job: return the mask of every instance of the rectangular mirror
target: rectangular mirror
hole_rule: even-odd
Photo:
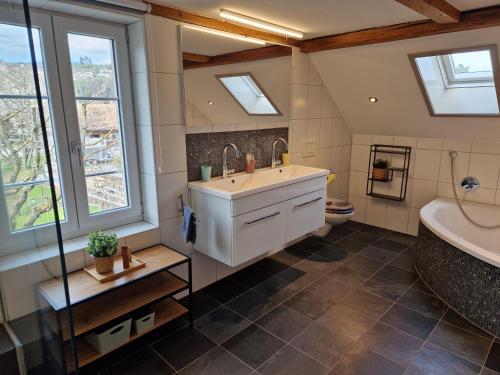
[[[249,38],[241,37],[195,26],[182,25],[182,38],[187,132],[194,133],[224,131],[251,130],[288,127],[291,103],[291,48],[283,46],[271,45]]]

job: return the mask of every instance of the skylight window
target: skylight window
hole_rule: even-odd
[[[432,116],[499,116],[498,73],[498,58],[496,46],[484,46],[471,48],[415,55],[411,55],[410,58],[425,99]]]
[[[476,51],[455,53],[439,56],[446,75],[448,86],[464,84],[473,85],[486,85],[493,86],[493,67],[490,52],[486,50]]]
[[[249,115],[281,115],[281,113],[261,87],[257,82],[254,76],[250,73],[237,73],[239,74],[221,75],[215,76],[217,78],[231,95],[245,111]]]

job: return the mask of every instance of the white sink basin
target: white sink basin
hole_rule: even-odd
[[[326,176],[330,173],[328,170],[310,167],[295,165],[291,165],[283,167],[277,167],[273,169],[265,168],[257,170],[252,174],[248,174],[244,172],[232,175],[226,178],[217,177],[207,182],[199,181],[189,183],[189,188],[195,190],[203,192],[228,199],[235,199],[288,185],[317,177]]]

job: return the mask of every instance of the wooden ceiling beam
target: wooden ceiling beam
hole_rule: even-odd
[[[203,62],[197,62],[186,60],[184,60],[184,69],[194,69],[214,66],[234,64],[281,57],[290,56],[292,52],[291,48],[284,46],[276,45],[274,46],[270,46],[246,50],[223,54],[210,57],[209,61]]]
[[[187,61],[199,63],[205,63],[210,61],[211,57],[209,56],[198,54],[186,52],[183,52],[182,54],[184,62],[185,61]]]
[[[293,46],[299,46],[301,41],[296,39],[287,37],[272,33],[258,30],[224,21],[217,19],[204,16],[178,9],[153,3],[148,3],[151,7],[150,14],[183,22],[226,32],[263,40],[275,44]]]
[[[395,0],[399,3],[413,10],[438,23],[459,23],[461,14],[459,10],[445,0]]]
[[[490,7],[462,12],[460,22],[443,24],[432,21],[424,21],[412,22],[357,31],[305,40],[301,44],[301,50],[307,53],[366,45],[389,42],[448,33],[500,26],[500,6]]]

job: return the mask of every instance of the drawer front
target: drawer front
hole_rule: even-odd
[[[234,222],[233,231],[233,267],[263,254],[269,251],[283,248],[285,241],[285,213],[286,209],[284,204],[278,204],[245,214],[233,218]]]
[[[286,242],[289,242],[309,233],[317,229],[325,224],[325,211],[326,189],[323,189],[291,200],[286,202]]]
[[[241,198],[237,199],[232,202],[232,216],[237,216],[251,211],[278,203],[287,200],[287,187],[283,187],[275,189],[266,191]]]
[[[322,176],[323,177],[319,177],[294,184],[287,186],[287,198],[290,199],[297,197],[316,191],[323,189],[326,189],[327,181],[326,177]]]

